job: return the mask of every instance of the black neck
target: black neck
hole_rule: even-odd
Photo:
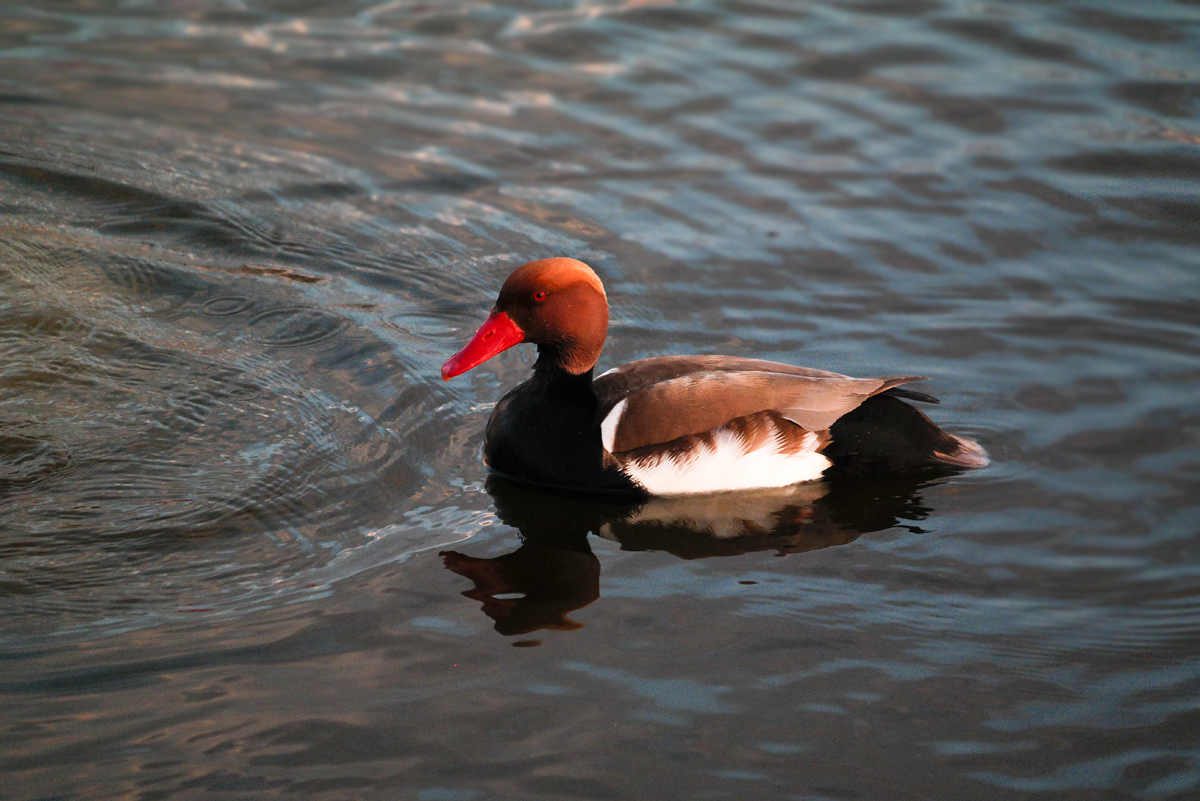
[[[577,375],[570,372],[563,367],[560,361],[558,352],[554,347],[543,345],[538,345],[538,357],[533,367],[535,380],[566,389],[573,389],[592,392],[593,368],[589,368],[584,372]]]

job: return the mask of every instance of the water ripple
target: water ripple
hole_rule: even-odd
[[[416,3],[363,1],[2,5],[0,19],[0,594],[5,606],[4,771],[17,797],[186,795],[285,790],[303,797],[642,797],[648,776],[686,797],[985,797],[1026,794],[1185,797],[1196,791],[1195,725],[1200,356],[1197,335],[1198,24],[1187,3],[748,0]],[[848,542],[778,558],[726,538],[719,553],[657,537],[589,538],[585,625],[507,647],[429,550],[457,541],[478,569],[523,543],[479,490],[481,432],[495,398],[528,374],[529,354],[516,350],[447,385],[437,367],[478,324],[513,265],[551,253],[584,257],[605,277],[614,319],[602,366],[660,353],[717,352],[803,363],[853,374],[930,374],[937,422],[985,442],[994,466],[923,490],[918,507]]]

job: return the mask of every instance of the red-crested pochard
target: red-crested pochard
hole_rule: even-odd
[[[486,428],[484,459],[490,470],[521,482],[565,490],[636,495],[673,495],[788,486],[827,475],[876,473],[939,466],[970,468],[988,464],[986,453],[976,442],[946,433],[902,399],[936,403],[936,398],[899,386],[925,378],[917,376],[860,379],[829,372],[754,359],[719,356],[671,356],[642,359],[592,377],[607,334],[608,302],[600,279],[588,265],[570,258],[552,258],[525,263],[508,277],[489,317],[467,345],[441,367],[446,381],[523,341],[539,346],[531,378],[506,394],[495,406]]]

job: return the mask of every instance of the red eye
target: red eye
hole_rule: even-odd
[[[547,294],[543,291],[539,290],[534,293],[532,297],[535,302],[540,302],[544,300]]]

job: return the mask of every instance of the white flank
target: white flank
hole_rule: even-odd
[[[612,452],[615,441],[616,431],[626,404],[626,400],[620,400],[610,411],[601,423],[601,427],[602,443],[605,449]]]
[[[831,463],[826,457],[814,450],[819,444],[818,436],[810,433],[806,436],[804,452],[781,454],[773,441],[770,446],[747,451],[745,443],[727,429],[715,431],[713,447],[701,445],[693,452],[678,460],[666,456],[653,465],[645,466],[633,460],[623,463],[623,470],[653,495],[679,495],[789,486],[801,482],[817,479]]]
[[[621,367],[612,367],[595,378],[600,378],[617,372]]]

